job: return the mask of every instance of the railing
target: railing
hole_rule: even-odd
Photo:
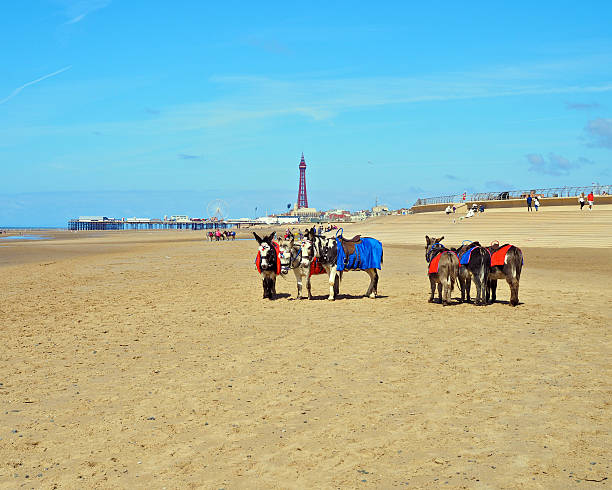
[[[588,186],[569,186],[550,188],[539,188],[524,190],[517,190],[490,192],[486,192],[467,194],[456,194],[419,199],[415,202],[414,206],[434,204],[439,204],[482,201],[500,200],[525,198],[529,195],[534,194],[540,197],[573,197],[578,196],[582,193],[588,195],[591,191],[596,195],[610,195],[612,192],[612,185],[603,185],[595,184]]]

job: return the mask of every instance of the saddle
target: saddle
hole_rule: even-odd
[[[361,242],[361,235],[357,235],[350,239],[346,239],[342,236],[338,237],[343,248],[345,253],[345,256],[348,260],[348,256],[353,254],[355,251],[355,246]]]

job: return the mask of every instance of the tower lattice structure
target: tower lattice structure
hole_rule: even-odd
[[[306,165],[303,152],[299,166],[300,173],[299,182],[299,186],[297,204],[297,208],[307,208],[308,206],[306,183],[305,173],[306,169]]]

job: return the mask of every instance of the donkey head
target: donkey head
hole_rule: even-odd
[[[445,236],[438,238],[430,237],[426,235],[426,253],[425,257],[428,263],[435,254],[433,252],[438,249],[442,249],[445,247],[441,243]]]
[[[432,245],[436,243],[440,243],[444,238],[444,236],[443,236],[439,238],[430,237],[426,235],[425,237],[426,241],[426,248],[428,248]]]
[[[261,259],[261,263],[260,266],[262,271],[276,271],[276,259],[277,261],[276,253],[273,242],[276,232],[273,232],[269,235],[265,236],[262,238],[258,236],[254,231],[253,233],[255,238],[259,245],[259,251]]]
[[[327,264],[332,265],[336,263],[337,257],[337,243],[336,238],[332,237],[328,238],[321,238],[319,259],[322,264]]]
[[[316,241],[319,239],[316,235],[316,230],[314,226],[312,229],[307,230],[301,243],[301,256],[302,254],[301,265],[304,267],[309,267],[313,259],[318,256],[316,248]]]
[[[288,238],[279,240],[279,248],[281,264],[281,274],[287,274],[292,265],[293,260],[294,244],[294,237],[291,233]]]

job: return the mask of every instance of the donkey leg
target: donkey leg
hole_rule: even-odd
[[[269,298],[270,300],[274,300],[276,296],[276,292],[275,288],[276,282],[276,276],[274,276],[269,279],[270,289],[270,293]]]
[[[496,295],[497,281],[495,278],[494,280],[490,280],[489,284],[490,288],[490,303],[495,303],[496,299]]]
[[[306,282],[308,299],[310,300],[312,299],[311,286],[311,277],[310,273],[307,273],[306,278]]]
[[[513,306],[517,306],[519,303],[518,293],[519,289],[519,283],[518,279],[514,278],[510,279],[511,278],[507,278],[507,281],[510,287],[511,294],[510,297],[510,305]]]
[[[335,266],[334,266],[330,268],[329,277],[329,281],[330,293],[328,299],[328,300],[333,301],[335,300],[335,286],[337,274],[337,271]]]
[[[483,304],[482,303],[482,298],[481,294],[482,288],[482,282],[481,278],[479,274],[475,274],[474,277],[474,283],[476,288],[477,296],[474,302],[474,304],[479,305]]]
[[[367,273],[370,279],[370,282],[365,294],[366,297],[374,298],[375,296],[372,295],[373,290],[374,278],[373,274],[371,269],[367,269],[365,272]]]
[[[438,292],[439,302],[442,303],[442,291],[443,287],[442,282],[438,282],[437,287]]]
[[[448,277],[444,277],[441,284],[443,293],[442,294],[442,305],[445,306],[451,304],[451,285],[450,278]]]
[[[263,289],[263,299],[265,299],[269,297],[269,292],[268,279],[264,276],[263,281],[262,279]]]
[[[334,297],[338,297],[339,295],[339,288],[341,280],[340,273],[338,273],[335,278],[334,283]]]
[[[301,299],[302,291],[302,274],[299,267],[295,269],[294,270],[294,274],[296,278],[297,288],[297,299]]]
[[[431,292],[430,297],[428,301],[429,303],[433,303],[434,301],[434,297],[436,285],[435,281],[430,277],[430,282]]]
[[[471,302],[470,291],[471,293],[471,278],[468,272],[468,275],[465,281],[466,287],[466,300],[468,303]]]
[[[373,289],[371,297],[375,298],[377,295],[377,287],[379,279],[379,277],[378,273],[376,269],[373,269],[374,279]]]

